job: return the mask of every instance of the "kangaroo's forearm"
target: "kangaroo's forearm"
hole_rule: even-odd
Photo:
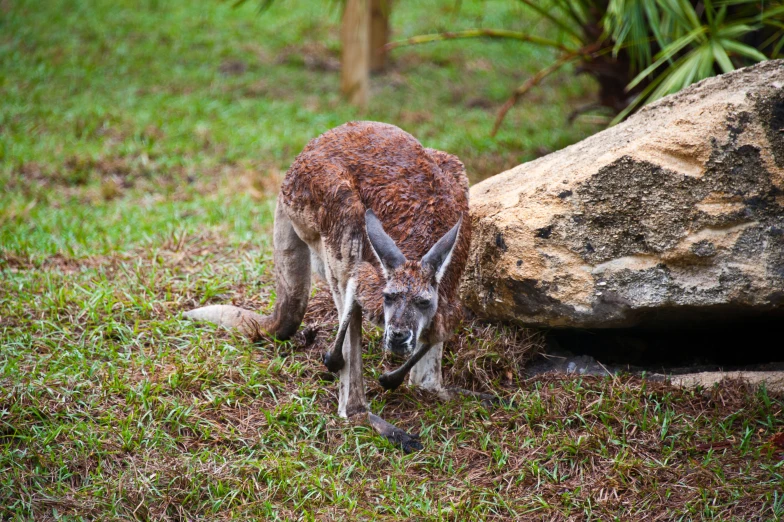
[[[379,380],[380,384],[386,389],[395,389],[401,385],[405,377],[414,365],[418,363],[425,354],[430,350],[433,345],[431,344],[423,344],[405,363],[395,370],[387,373],[383,374]]]
[[[323,354],[323,361],[328,370],[332,372],[338,372],[344,367],[345,361],[343,355],[343,347],[348,327],[352,320],[355,314],[361,314],[361,308],[355,301],[348,306],[347,314],[340,323],[338,332],[332,350]]]

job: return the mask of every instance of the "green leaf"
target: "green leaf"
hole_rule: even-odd
[[[698,69],[704,68],[705,62],[710,63],[711,68],[713,64],[713,56],[707,45],[696,49],[681,58],[670,68],[666,71],[667,78],[661,83],[657,89],[653,91],[647,101],[652,102],[667,95],[678,91],[692,83]]]
[[[784,45],[784,32],[781,32],[782,36],[781,38],[776,45],[775,45],[771,54],[771,58],[777,58],[781,50]]]
[[[667,27],[662,21],[662,16],[657,6],[656,0],[643,0],[643,2],[650,29],[660,47],[663,48],[667,45],[663,36],[669,32],[661,31]]]
[[[728,55],[722,45],[725,41],[718,39],[716,40],[711,40],[711,48],[712,54],[724,73],[732,72],[735,69]]]
[[[627,87],[627,90],[631,90],[655,70],[667,61],[671,61],[677,54],[681,50],[697,39],[706,32],[704,27],[699,27],[663,49],[657,55],[658,59],[647,68],[637,75]]]
[[[735,24],[723,27],[714,33],[717,37],[733,39],[736,39],[745,35],[755,30],[760,28],[760,26],[751,26],[744,24]]]
[[[519,0],[523,3],[535,11],[541,16],[549,20],[564,31],[573,36],[576,41],[581,43],[585,43],[583,38],[579,31],[572,26],[552,14],[546,9],[538,5],[531,0]]]
[[[621,50],[625,49],[631,59],[633,70],[639,70],[651,63],[651,44],[650,27],[657,27],[658,23],[654,22],[649,24],[646,6],[652,4],[654,0],[635,1],[619,0],[610,0],[603,22],[605,29],[605,34],[615,42],[613,46],[613,56],[618,56]]]
[[[714,27],[716,23],[716,18],[714,15],[714,8],[710,0],[703,0],[704,10],[705,15],[707,19],[709,26]]]
[[[703,51],[705,55],[698,65],[697,80],[700,80],[714,75],[714,63],[713,58],[712,49],[708,47],[704,47]]]
[[[659,0],[659,4],[663,11],[667,13],[677,25],[683,30],[690,31],[702,26],[696,13],[690,3],[685,0]]]
[[[724,47],[728,50],[732,52],[751,59],[757,62],[769,60],[766,56],[759,51],[745,44],[732,40],[726,40],[724,43]]]

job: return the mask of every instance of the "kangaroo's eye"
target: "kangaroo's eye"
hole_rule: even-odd
[[[384,302],[385,304],[390,305],[394,303],[395,299],[395,295],[385,293],[384,295],[383,293]]]
[[[428,308],[431,304],[431,300],[424,298],[420,298],[415,300],[415,302],[418,307],[423,308]]]

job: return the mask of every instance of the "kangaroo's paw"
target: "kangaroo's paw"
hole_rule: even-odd
[[[322,357],[322,361],[326,367],[331,372],[336,373],[343,369],[345,362],[343,355],[343,347],[349,325],[353,319],[358,313],[361,318],[361,309],[357,303],[352,301],[347,307],[346,316],[341,320],[334,344],[332,350],[324,353]]]
[[[411,369],[426,355],[433,345],[429,344],[424,344],[402,365],[395,370],[385,373],[379,378],[379,382],[385,390],[394,390],[400,386]]]
[[[397,389],[403,382],[406,374],[401,374],[395,371],[382,374],[378,381],[383,388],[387,391]]]
[[[367,419],[369,424],[381,435],[395,445],[401,447],[406,454],[422,450],[423,446],[419,439],[419,435],[406,433],[405,431],[385,421],[376,415],[367,412]]]
[[[333,350],[324,352],[322,356],[322,361],[326,367],[329,372],[335,373],[339,372],[345,365],[345,361],[342,355],[342,351],[337,351]]]

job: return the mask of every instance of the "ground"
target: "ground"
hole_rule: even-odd
[[[0,520],[371,519],[490,519],[777,520],[784,516],[783,399],[730,382],[711,390],[684,391],[631,377],[518,380],[513,370],[538,341],[537,334],[506,327],[470,325],[460,329],[447,357],[448,377],[454,382],[496,392],[508,401],[492,410],[475,401],[445,403],[411,389],[385,394],[374,381],[388,363],[378,351],[378,330],[367,328],[367,379],[373,411],[422,437],[425,450],[406,456],[366,427],[349,425],[336,416],[336,384],[318,360],[334,330],[327,299],[317,294],[302,332],[292,342],[252,344],[228,332],[183,321],[179,313],[202,303],[230,303],[264,311],[272,304],[270,236],[274,195],[282,173],[308,139],[347,120],[365,118],[392,122],[415,134],[424,144],[459,154],[474,181],[583,138],[600,127],[595,120],[566,125],[568,111],[591,100],[594,85],[567,72],[549,81],[510,114],[497,139],[488,137],[495,111],[512,88],[553,55],[517,43],[446,43],[394,52],[391,70],[373,79],[373,103],[366,115],[345,106],[337,94],[337,15],[331,2],[282,1],[260,16],[252,2],[235,10],[228,1],[0,2],[0,470]],[[481,25],[549,31],[526,20],[519,2],[399,1],[392,24],[398,36]]]

